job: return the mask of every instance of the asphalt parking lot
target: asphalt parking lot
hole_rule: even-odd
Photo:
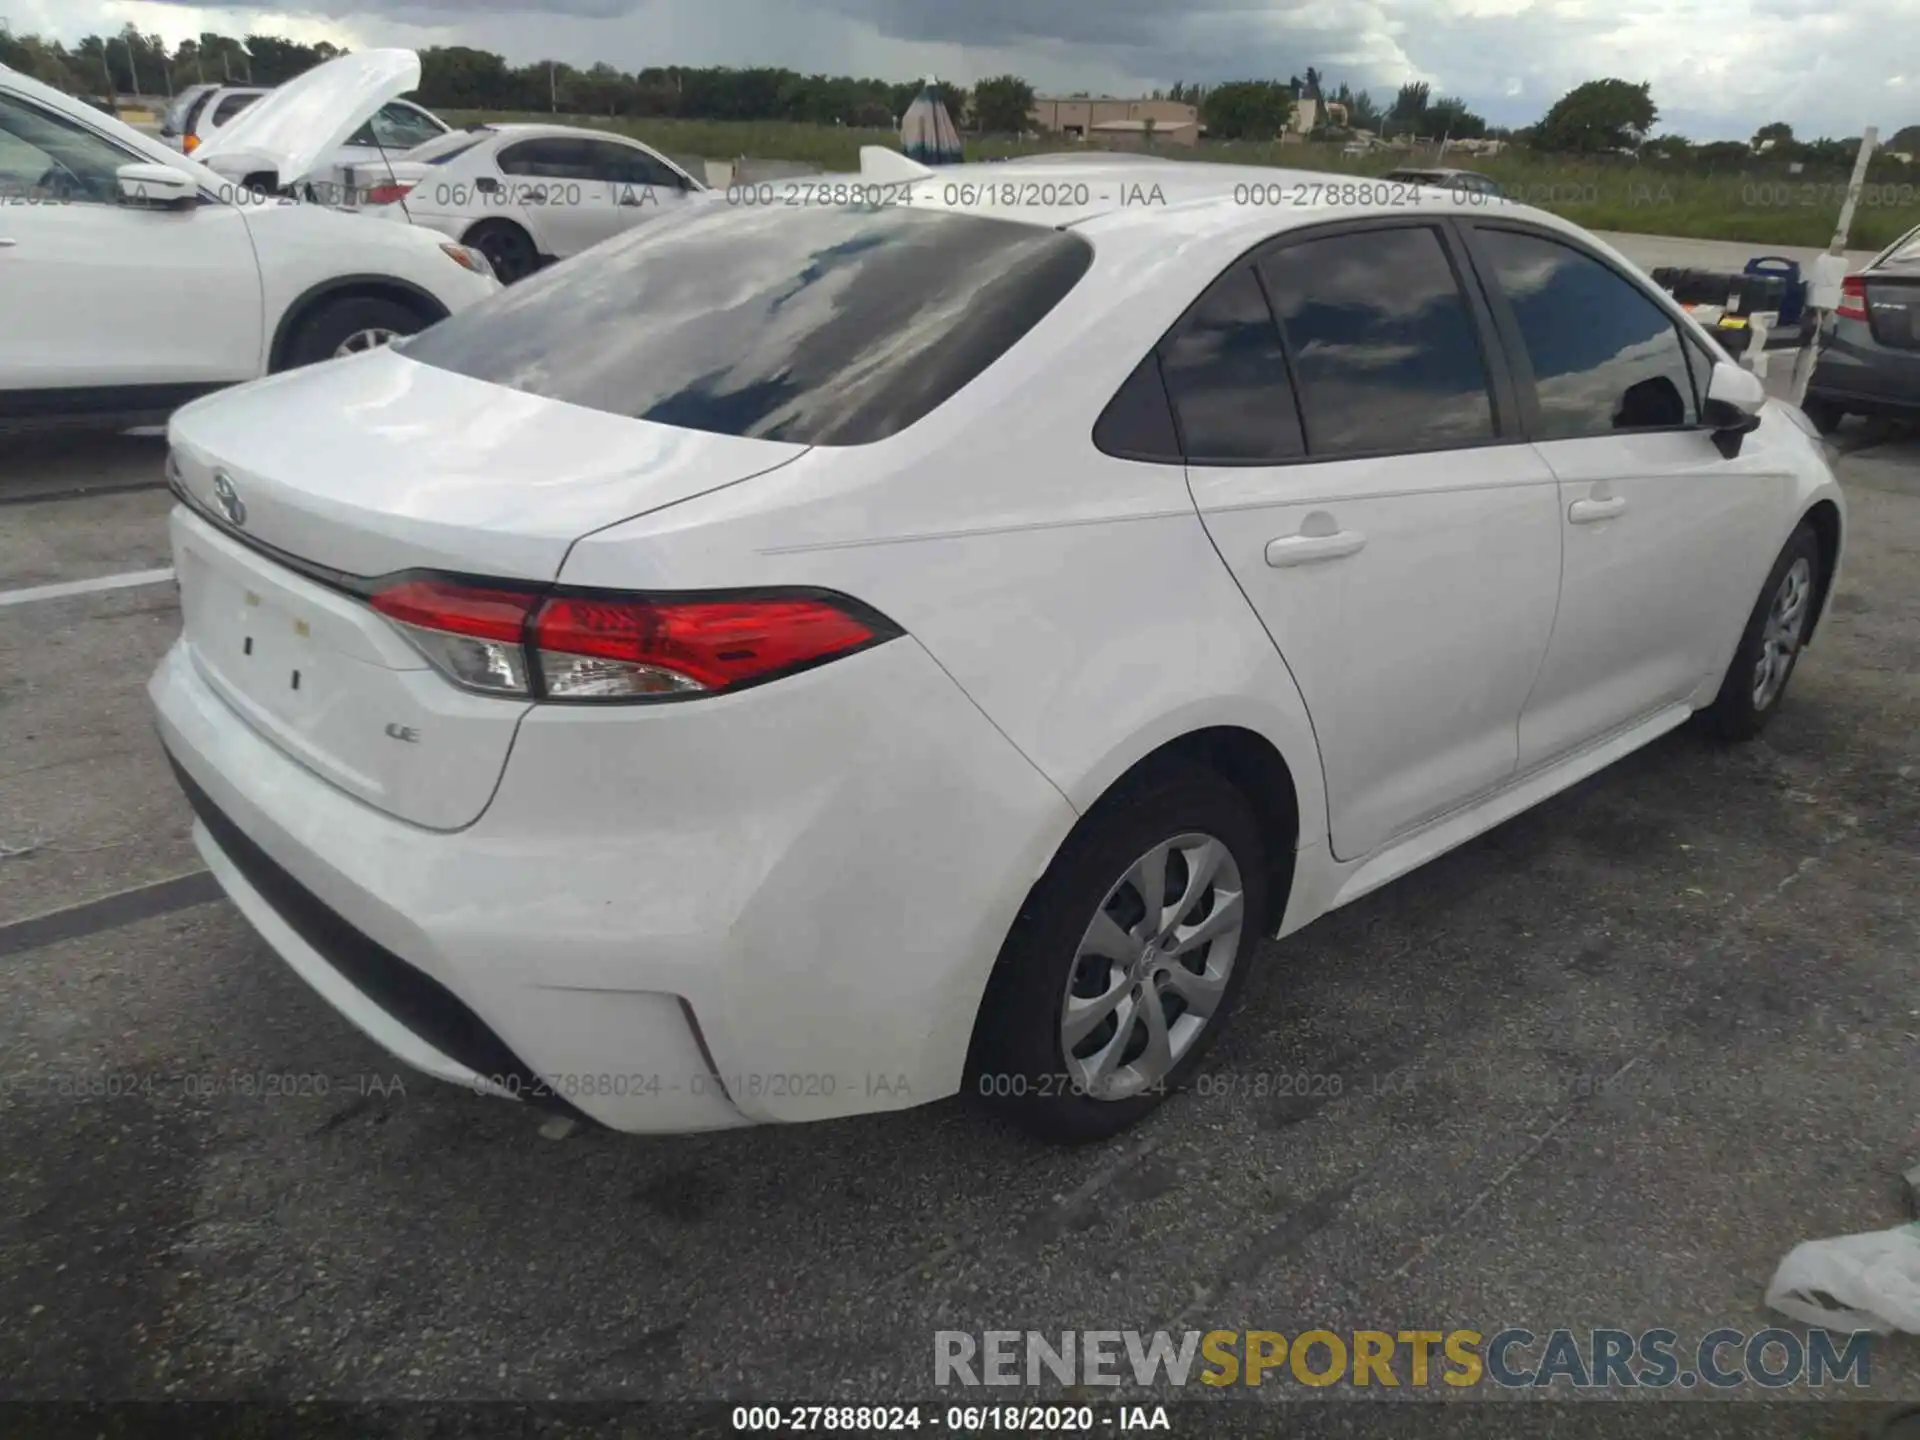
[[[327,1009],[211,891],[147,718],[144,680],[178,629],[170,585],[0,603],[0,1397],[781,1398],[868,1402],[930,1397],[936,1329],[1672,1328],[1684,1336],[1773,1324],[1760,1298],[1775,1264],[1799,1240],[1899,1224],[1901,1174],[1920,1147],[1920,436],[1850,426],[1841,469],[1853,521],[1845,575],[1776,723],[1761,743],[1727,751],[1684,731],[1282,944],[1268,944],[1205,1088],[1173,1099],[1135,1134],[1090,1150],[1048,1150],[952,1102],[871,1119],[690,1138],[541,1137],[537,1115],[406,1073]],[[0,469],[0,593],[165,566],[157,439],[5,442]],[[1920,1399],[1920,1340],[1889,1339],[1873,1351],[1871,1399]],[[264,1075],[307,1077],[299,1094],[258,1094]],[[1804,1414],[1777,1433],[1830,1433]]]

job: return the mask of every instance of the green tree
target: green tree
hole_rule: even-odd
[[[1686,137],[1676,134],[1666,134],[1646,140],[1640,148],[1640,154],[1645,158],[1676,162],[1688,160],[1692,155],[1693,147]]]
[[[1355,129],[1378,130],[1382,117],[1378,107],[1368,91],[1363,90],[1354,94],[1347,102],[1349,110],[1349,125]]]
[[[1210,136],[1219,139],[1271,140],[1283,131],[1292,113],[1293,98],[1288,85],[1271,81],[1245,80],[1216,85],[1208,91],[1202,106],[1202,113]]]
[[[1783,150],[1792,146],[1794,138],[1791,126],[1785,122],[1773,122],[1761,127],[1752,138],[1752,146],[1757,151],[1763,143],[1770,140],[1775,142],[1772,148],[1776,150]]]
[[[1022,78],[1012,75],[1003,75],[980,81],[974,89],[975,117],[980,130],[991,133],[1011,134],[1023,132],[1032,127],[1030,116],[1035,98],[1032,86]]]
[[[1587,82],[1574,88],[1554,104],[1536,128],[1534,148],[1556,153],[1589,154],[1636,148],[1655,122],[1659,113],[1650,95],[1650,81],[1635,85],[1622,79],[1612,78]]]
[[[1484,138],[1488,128],[1485,119],[1471,111],[1462,97],[1449,97],[1435,99],[1427,109],[1423,125],[1424,130],[1436,136],[1447,136],[1454,140]]]
[[[1729,141],[1709,142],[1694,148],[1690,158],[1695,165],[1704,167],[1710,171],[1718,169],[1729,169],[1744,170],[1750,167],[1751,156],[1750,147],[1739,142]]]
[[[1897,131],[1889,138],[1883,142],[1884,148],[1895,151],[1920,154],[1920,125],[1909,125]]]
[[[1424,82],[1410,82],[1401,86],[1387,117],[1396,127],[1423,129],[1430,98],[1430,86]]]

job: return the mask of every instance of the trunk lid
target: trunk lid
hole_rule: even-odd
[[[552,582],[574,540],[594,530],[784,465],[808,447],[698,432],[589,411],[375,352],[300,370],[201,401],[177,412],[170,427],[172,484],[187,502],[171,522],[186,641],[199,674],[251,727],[304,767],[368,804],[426,829],[458,829],[479,817],[498,782],[527,701],[462,691],[435,671],[394,626],[364,603],[368,578],[425,568],[507,580]],[[634,576],[636,590],[659,584],[659,577]]]
[[[551,581],[574,540],[594,530],[762,473],[804,454],[806,446],[697,431],[590,410],[411,361],[389,348],[301,369],[191,403],[174,415],[168,432],[183,488],[203,512],[220,517],[213,471],[221,469],[246,515],[235,531],[261,544],[349,576],[372,577],[415,568],[443,569],[497,578]]]
[[[1883,271],[1868,271],[1864,277],[1865,304],[1870,328],[1875,341],[1886,347],[1905,350],[1920,350],[1920,270],[1907,274]]]
[[[374,208],[397,202],[369,200],[370,193],[384,186],[406,186],[409,196],[414,187],[435,171],[435,167],[424,162],[395,159],[390,161],[365,161],[343,166],[344,190],[339,209]]]

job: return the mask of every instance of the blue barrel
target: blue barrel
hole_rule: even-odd
[[[1750,276],[1776,277],[1782,280],[1783,297],[1780,305],[1776,328],[1785,330],[1801,323],[1806,299],[1807,288],[1801,278],[1800,267],[1796,261],[1778,256],[1761,256],[1748,260],[1743,273]]]

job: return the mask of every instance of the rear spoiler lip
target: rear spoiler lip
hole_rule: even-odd
[[[935,178],[937,172],[899,152],[884,146],[867,145],[860,148],[860,173],[863,177],[883,181],[915,181]]]

